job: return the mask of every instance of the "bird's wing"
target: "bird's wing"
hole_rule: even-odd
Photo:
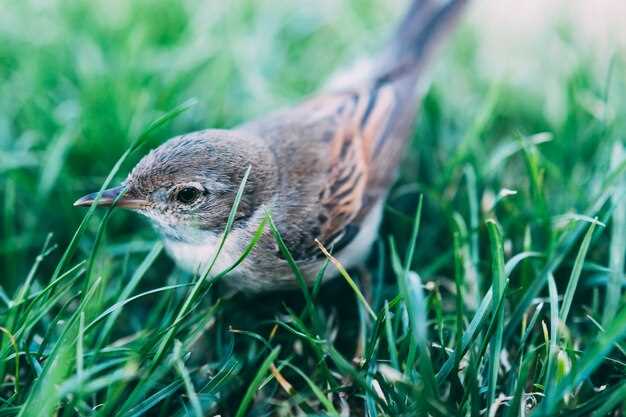
[[[339,251],[353,240],[359,229],[361,221],[381,196],[379,186],[372,190],[371,186],[381,182],[381,176],[392,178],[393,172],[380,172],[376,167],[376,159],[385,159],[386,155],[377,153],[388,137],[390,122],[396,103],[393,89],[387,86],[378,87],[351,93],[345,97],[336,109],[337,116],[329,149],[330,166],[327,176],[327,181],[319,195],[320,211],[320,232],[318,239],[326,246],[332,246],[335,251]]]
[[[385,164],[390,155],[398,155],[389,148],[402,147],[405,141],[386,141],[396,133],[394,127],[394,113],[398,104],[395,92],[391,85],[381,84],[357,89],[319,95],[297,106],[241,127],[253,131],[262,137],[270,137],[281,160],[291,159],[289,175],[285,173],[284,181],[293,183],[290,195],[297,195],[298,202],[283,221],[288,222],[290,227],[285,237],[291,252],[297,261],[320,257],[320,252],[314,241],[317,239],[336,253],[349,244],[355,237],[359,230],[361,222],[373,206],[384,194],[394,176],[394,170],[379,169],[384,165],[395,166],[397,161]],[[304,183],[316,182],[320,188],[311,192],[316,198],[307,202],[306,213],[302,212],[301,200],[307,192],[297,188],[299,175],[308,178]],[[320,167],[293,163],[294,158],[307,159],[301,155],[310,154],[323,155],[325,169],[320,172]],[[298,227],[299,218],[307,218],[306,223]],[[287,153],[295,148],[297,155]],[[317,177],[315,181],[310,180],[311,176]]]

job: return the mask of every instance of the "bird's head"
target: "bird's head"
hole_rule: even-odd
[[[221,231],[225,225],[234,200],[235,195],[249,164],[245,154],[237,151],[236,140],[229,132],[215,131],[200,132],[171,139],[145,156],[135,167],[121,185],[104,191],[95,204],[102,207],[114,206],[130,209],[147,216],[165,237],[176,240],[193,241],[194,237],[205,231]],[[246,217],[253,209],[256,181],[247,181],[244,195],[238,207],[238,217]],[[88,206],[94,203],[98,193],[91,193],[75,201],[74,206]]]

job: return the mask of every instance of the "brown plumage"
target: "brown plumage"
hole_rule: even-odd
[[[117,205],[129,207],[149,217],[163,236],[168,251],[183,268],[194,271],[201,269],[214,254],[237,188],[248,166],[252,167],[233,229],[213,271],[218,272],[236,260],[267,211],[271,213],[290,251],[310,281],[323,262],[315,239],[330,247],[345,266],[353,266],[363,260],[375,238],[384,199],[393,180],[410,134],[418,103],[418,85],[426,63],[438,41],[454,24],[467,0],[415,0],[390,42],[381,54],[337,75],[324,91],[297,105],[268,115],[230,130],[207,130],[174,138],[145,156],[129,175],[123,186],[110,191],[97,202],[101,205],[110,204],[118,192],[126,192]],[[234,287],[251,290],[263,290],[294,285],[291,273],[268,230],[251,254],[226,280]],[[91,204],[95,197],[91,194],[76,202],[77,206]]]

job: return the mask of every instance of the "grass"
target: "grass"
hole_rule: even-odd
[[[119,181],[145,151],[171,136],[204,127],[225,127],[299,99],[321,84],[337,65],[377,45],[402,6],[384,7],[382,1],[323,2],[321,8],[271,1],[203,5],[168,0],[123,2],[50,0],[13,3],[0,16],[0,399],[0,416],[287,416],[311,415],[426,416],[622,416],[626,409],[626,306],[624,284],[626,163],[623,136],[626,126],[626,86],[624,54],[616,49],[612,59],[601,62],[562,30],[557,54],[575,57],[568,65],[545,65],[528,86],[507,77],[493,79],[481,64],[478,28],[466,23],[438,61],[399,180],[389,196],[380,237],[364,270],[341,272],[341,277],[320,287],[253,296],[229,293],[219,284],[228,274],[193,277],[175,268],[150,228],[130,213],[75,210],[71,203],[85,192]],[[269,213],[261,227],[274,233],[286,259],[291,259]],[[540,62],[555,50],[537,49],[532,59]],[[325,268],[337,268],[331,258]]]

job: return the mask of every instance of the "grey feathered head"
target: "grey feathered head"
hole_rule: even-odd
[[[182,235],[190,237],[190,230],[207,230],[224,227],[238,187],[250,160],[240,154],[234,153],[227,142],[238,139],[230,132],[218,130],[209,130],[173,138],[149,153],[135,166],[121,186],[104,191],[97,203],[98,206],[117,206],[131,209],[149,217],[161,232],[173,239],[182,239]],[[255,182],[251,181],[247,184],[244,196],[239,206],[238,215],[243,217],[249,212],[254,194]],[[76,201],[73,205],[80,206],[91,205],[96,199],[97,193],[92,193]]]

